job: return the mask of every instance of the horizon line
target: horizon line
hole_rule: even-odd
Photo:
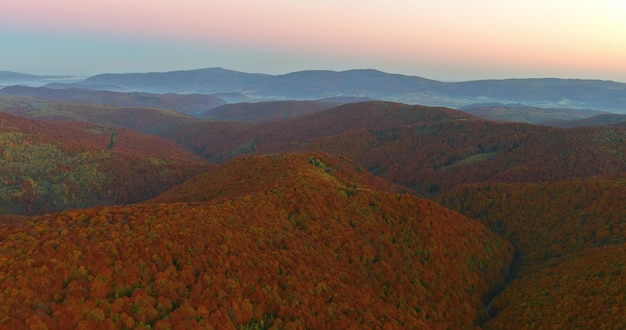
[[[0,73],[16,74],[34,76],[34,78],[61,78],[78,79],[76,78],[86,79],[101,75],[147,74],[155,74],[179,72],[186,72],[216,69],[246,74],[253,74],[273,76],[282,76],[296,73],[311,72],[322,72],[343,73],[353,71],[374,71],[390,75],[396,75],[424,79],[438,82],[453,83],[458,83],[480,81],[528,80],[542,80],[546,79],[567,80],[592,81],[612,82],[615,83],[626,84],[625,82],[610,79],[594,78],[568,78],[553,76],[516,76],[497,78],[479,78],[463,80],[441,80],[418,75],[414,75],[405,73],[389,72],[374,68],[356,68],[339,70],[331,69],[305,69],[278,73],[255,72],[231,69],[219,66],[211,66],[209,67],[202,67],[190,69],[180,69],[156,71],[134,71],[104,72],[93,74],[87,74],[83,75],[77,74],[41,74],[10,70],[0,70]]]

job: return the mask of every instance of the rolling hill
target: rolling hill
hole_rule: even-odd
[[[551,122],[569,122],[573,123],[577,120],[581,120],[599,115],[607,114],[600,111],[580,109],[544,108],[518,105],[498,104],[488,104],[484,105],[474,105],[460,108],[460,110],[481,118],[494,121],[513,122],[531,123],[536,124],[545,124],[550,125]]]
[[[238,155],[293,152],[322,151],[346,156],[360,164],[373,173],[398,184],[410,187],[420,194],[431,196],[442,193],[463,183],[494,182],[540,182],[593,175],[618,174],[626,171],[626,157],[623,147],[626,136],[626,130],[618,127],[608,128],[596,127],[565,129],[516,123],[499,123],[483,120],[462,112],[450,109],[407,105],[385,102],[366,102],[344,105],[306,116],[278,122],[241,126],[232,131],[214,129],[215,124],[205,123],[197,134],[185,126],[165,132],[161,135],[185,146],[212,161],[223,161]],[[209,144],[206,133],[210,129],[218,138]]]
[[[263,122],[268,122],[293,118],[331,108],[338,105],[338,103],[325,102],[321,101],[271,101],[269,102],[243,103],[227,104],[219,106],[205,112],[203,117],[224,121]]]
[[[195,116],[199,116],[203,113],[209,110],[225,103],[224,101],[215,96],[195,94],[187,95],[176,94],[128,93],[82,89],[56,89],[41,87],[37,88],[22,86],[11,86],[0,90],[0,95],[26,96],[30,96],[42,99],[106,105],[129,108],[146,107],[173,110]]]
[[[200,158],[181,149],[170,141],[124,129],[107,128],[90,124],[74,122],[44,122],[0,112],[0,203],[0,214],[39,214],[81,207],[100,205],[123,204],[141,201],[154,196],[192,176],[206,166]]]
[[[542,124],[558,127],[568,128],[573,127],[581,127],[604,126],[626,126],[626,115],[614,114],[602,114],[591,117],[582,119],[574,120],[555,120],[547,121]]]
[[[213,131],[214,123],[209,122],[192,124],[192,126],[203,126],[205,129],[196,129],[198,136],[188,133],[193,131],[183,126],[162,133],[161,136],[190,147],[201,155],[213,161],[222,161],[236,155],[248,153],[266,153],[296,151],[320,140],[352,132],[378,128],[383,129],[389,129],[406,124],[435,121],[463,121],[474,117],[464,113],[450,109],[413,106],[393,103],[373,101],[369,102],[348,104],[294,119],[275,122],[257,124],[239,125],[240,129],[230,131],[222,129],[217,130],[222,133],[229,133],[202,150],[200,146],[207,143],[207,139],[203,137],[207,131]],[[353,154],[357,149],[348,152]],[[355,141],[355,145],[361,142]]]
[[[243,329],[286,328],[369,328],[412,329],[623,328],[626,227],[626,131],[618,115],[586,119],[580,123],[613,123],[603,126],[563,128],[532,124],[490,121],[455,109],[375,101],[345,104],[295,117],[269,121],[285,109],[307,108],[314,102],[259,103],[227,107],[229,115],[261,122],[202,120],[172,111],[153,108],[129,108],[36,99],[32,97],[0,96],[0,117],[0,328],[222,328]],[[302,77],[295,74],[286,89],[300,89],[304,94],[320,86],[293,85]],[[380,72],[353,72],[363,78],[388,79]],[[544,110],[519,107],[534,119]],[[536,89],[545,84],[560,85],[561,81],[538,80]],[[619,84],[592,82],[618,91]],[[221,78],[236,83],[235,77],[224,71]],[[269,78],[261,75],[250,78],[250,84]],[[317,79],[339,76],[323,71]],[[506,83],[524,86],[523,80]],[[585,81],[570,81],[584,87]]]
[[[492,303],[492,320],[485,325],[487,329],[517,328],[521,323],[534,328],[544,328],[559,324],[572,328],[598,328],[607,327],[618,328],[624,326],[623,310],[626,306],[621,291],[624,287],[626,228],[626,175],[606,176],[571,179],[548,183],[489,184],[471,185],[460,187],[440,197],[440,204],[478,220],[509,239],[517,248],[518,259],[517,276]]]
[[[343,187],[346,194],[354,194],[361,187],[373,190],[395,194],[411,194],[410,190],[405,187],[397,185],[371,174],[363,169],[357,164],[341,156],[318,154],[298,154],[240,157],[229,161],[226,165],[212,167],[195,178],[177,186],[149,201],[153,203],[176,202],[204,202],[220,198],[229,198],[240,197],[256,191],[269,191],[273,189],[283,181],[295,175],[300,176],[296,169],[303,166],[307,168],[313,165],[318,167],[331,176],[333,181]]]
[[[49,121],[84,122],[109,127],[115,127],[132,129],[144,133],[152,133],[189,123],[196,122],[195,118],[175,111],[153,108],[135,108],[108,106],[92,104],[38,99],[33,97],[13,96],[0,96],[0,112],[10,113],[35,119]]]
[[[185,183],[185,194],[170,190],[165,198],[176,202],[159,200],[130,206],[83,209],[30,218],[18,224],[0,226],[0,258],[8,262],[1,262],[0,325],[12,328],[28,326],[71,328],[119,328],[148,327],[159,329],[171,327],[206,328],[218,325],[225,328],[355,328],[385,327],[390,328],[460,327],[469,328],[485,320],[485,298],[505,282],[512,256],[512,246],[479,223],[424,199],[375,190],[368,182],[371,177],[343,164],[341,159],[318,154],[261,156],[237,160],[220,165],[215,171],[226,176],[217,179],[246,189],[223,193],[218,200],[206,195],[203,187],[212,185],[216,177],[202,174]],[[276,169],[270,173],[240,174],[258,165]]]

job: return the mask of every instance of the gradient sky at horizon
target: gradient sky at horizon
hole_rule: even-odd
[[[345,0],[341,1],[251,0],[210,1],[204,0],[110,0],[106,1],[84,0],[19,0],[3,4],[0,13],[0,70],[40,74],[65,74],[86,76],[108,72],[142,72],[180,70],[210,67],[221,67],[241,71],[277,74],[310,69],[346,70],[356,68],[368,68],[447,81],[482,79],[545,77],[599,79],[626,82],[626,0],[515,0],[507,1],[485,0]]]

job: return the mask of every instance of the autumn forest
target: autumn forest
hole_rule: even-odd
[[[151,107],[116,98],[117,105],[4,94],[0,98],[0,329],[421,329],[626,329],[626,126],[614,123],[567,128],[518,122],[486,120],[456,109],[381,101],[339,100],[228,105],[209,115],[173,110],[181,100],[171,95]],[[200,103],[216,100],[194,96],[193,112]]]

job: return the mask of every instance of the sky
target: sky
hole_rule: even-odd
[[[304,70],[342,70],[367,68],[446,81],[543,77],[597,79],[626,82],[626,0],[278,0],[41,0],[0,0],[0,70],[37,74],[89,76],[101,73],[152,72],[218,67],[247,72],[278,74]]]

